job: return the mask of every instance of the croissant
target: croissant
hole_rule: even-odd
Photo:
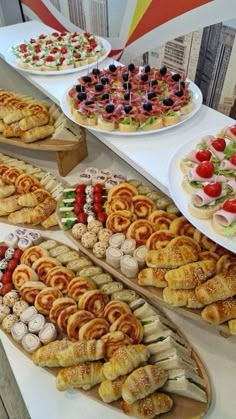
[[[204,306],[198,300],[195,293],[195,290],[191,290],[171,289],[170,287],[166,287],[163,291],[163,297],[164,301],[173,306],[178,307],[185,306],[188,308],[201,308]]]
[[[3,117],[3,120],[5,124],[10,124],[14,122],[19,121],[23,118],[26,117],[28,117],[33,114],[33,111],[28,109],[14,109],[14,110]]]
[[[20,128],[22,131],[26,131],[31,129],[37,127],[45,125],[49,122],[50,116],[49,112],[45,111],[41,111],[43,112],[38,112],[34,115],[30,116],[26,116],[26,117],[21,119],[19,123]]]
[[[219,301],[215,303],[209,305],[204,308],[201,313],[202,318],[206,321],[213,324],[220,324],[226,321],[236,318],[236,299],[232,298],[224,301]]]
[[[53,198],[49,197],[47,197],[43,202],[32,209],[26,208],[21,209],[21,210],[9,215],[8,219],[11,223],[16,224],[23,224],[21,223],[28,224],[37,225],[41,223],[43,221],[55,210],[56,206],[56,202]],[[1,203],[0,205],[0,210],[1,208]]]
[[[8,213],[11,215],[14,215],[9,213],[12,213],[13,213],[21,208],[21,207],[18,202],[18,195],[13,195],[11,196],[6,198],[0,199],[0,211],[3,212]]]
[[[131,404],[140,399],[142,399],[155,391],[164,385],[168,378],[168,372],[162,368],[155,365],[147,365],[137,369],[130,374],[127,378],[122,387],[122,398],[126,403]]]
[[[102,382],[104,378],[103,371],[103,362],[85,362],[87,363],[82,363],[76,366],[73,366],[61,369],[58,374],[56,380],[56,386],[59,391],[63,391],[72,388],[83,388],[85,391],[96,385]]]
[[[110,403],[117,400],[121,398],[122,394],[122,386],[125,381],[127,377],[126,376],[122,376],[112,381],[110,380],[105,380],[101,383],[99,387],[98,392],[102,400],[106,403]]]
[[[195,290],[196,295],[199,302],[205,305],[210,304],[216,301],[223,300],[232,297],[236,294],[236,286],[235,273],[234,269],[232,269],[227,271],[221,272],[213,277],[202,284],[197,286]]]
[[[67,348],[73,343],[68,340],[64,339],[65,340],[58,340],[50,343],[40,348],[35,352],[32,355],[32,359],[35,364],[41,367],[56,367],[60,366],[59,362],[56,356],[58,352]]]
[[[53,213],[47,218],[42,222],[41,223],[42,227],[45,227],[43,228],[48,229],[57,225],[58,225],[58,221],[57,216],[55,211],[54,213]]]
[[[165,274],[165,279],[168,283],[168,287],[175,289],[194,289],[198,285],[206,281],[210,277],[214,275],[216,271],[216,263],[212,260],[204,260],[196,262],[187,264],[176,269],[172,269]]]
[[[43,125],[45,126],[36,127],[31,129],[27,131],[21,131],[20,133],[20,137],[22,141],[26,143],[30,143],[48,137],[53,134],[54,130],[54,127],[51,125]]]
[[[168,270],[167,268],[158,268],[160,269],[154,268],[145,268],[139,272],[138,277],[138,284],[144,286],[152,286],[160,288],[163,288],[167,286],[167,282],[165,279],[165,275]]]
[[[105,342],[101,340],[89,340],[87,341],[78,341],[73,343],[68,347],[63,350],[59,351],[56,356],[59,362],[59,365],[63,367],[73,366],[86,361],[96,361],[104,358],[105,354]]]
[[[146,346],[140,344],[138,345],[122,346],[116,350],[110,360],[104,364],[104,374],[105,378],[109,380],[113,380],[120,376],[126,375],[131,372],[135,369],[141,364],[147,361],[150,355]]]
[[[18,203],[23,207],[34,207],[43,202],[46,198],[50,196],[50,193],[44,189],[36,189],[35,191],[27,193],[23,195],[19,196]]]
[[[18,122],[14,122],[9,125],[5,125],[3,131],[3,136],[6,138],[16,137],[20,137],[20,135],[21,131],[19,127],[19,123]]]
[[[3,185],[5,186],[0,186],[0,199],[9,197],[15,193],[16,189],[14,185]]]
[[[129,404],[124,401],[121,401],[121,407],[125,414],[132,416],[135,416],[139,418],[146,419],[151,419],[163,413],[167,412],[171,409],[173,405],[173,401],[167,394],[155,392],[149,396],[136,402],[132,404]]]

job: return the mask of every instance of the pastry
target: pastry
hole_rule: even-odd
[[[46,321],[45,317],[41,314],[35,314],[33,318],[28,322],[28,329],[30,333],[38,334],[39,332],[44,326],[46,322]]]
[[[41,291],[38,294],[35,299],[34,304],[39,313],[47,315],[49,315],[51,309],[54,301],[58,298],[62,298],[62,294],[58,289],[50,287],[46,287]]]
[[[113,323],[112,324],[110,328],[110,332],[119,331],[121,331],[127,335],[132,339],[135,344],[141,342],[143,337],[143,327],[140,321],[131,313],[126,313],[122,315]]]
[[[23,173],[21,169],[14,167],[12,167],[7,170],[6,170],[2,176],[2,179],[6,185],[15,185],[16,179]],[[15,190],[15,187],[14,188]]]
[[[103,380],[98,389],[98,392],[102,400],[106,403],[110,403],[117,400],[121,398],[122,394],[122,386],[126,379],[126,376],[122,376],[112,381],[110,380]]]
[[[131,372],[135,369],[140,365],[144,363],[149,359],[149,355],[147,347],[139,344],[139,345],[122,346],[116,350],[108,362],[105,363],[103,369],[103,373],[106,379],[113,380],[120,376],[123,376]]]
[[[9,307],[12,308],[16,302],[20,299],[19,293],[17,291],[13,290],[12,290],[5,294],[3,298],[3,303],[4,305]]]
[[[37,179],[32,176],[24,173],[17,177],[15,184],[15,188],[16,187],[19,194],[23,194],[35,191],[37,189],[41,188],[41,186]]]
[[[163,393],[154,392],[154,393],[148,396],[143,399],[136,401],[135,403],[129,404],[124,401],[125,400],[121,401],[121,407],[123,411],[126,415],[134,416],[145,419],[151,419],[163,413],[170,411],[173,405],[173,400],[167,395]]]
[[[66,294],[68,290],[68,287],[71,281],[75,276],[74,272],[73,271],[61,266],[55,266],[55,267],[49,270],[45,278],[45,282],[47,286],[59,289],[63,294]]]
[[[236,319],[233,319],[229,321],[228,324],[229,330],[231,334],[235,335],[236,333]]]
[[[46,286],[43,282],[39,281],[28,281],[21,286],[20,293],[22,298],[30,304],[34,304],[35,299],[39,292],[44,289],[46,288]]]
[[[146,195],[151,192],[151,188],[149,186],[141,184],[142,185],[139,185],[137,189],[139,194],[144,195]]]
[[[133,311],[133,315],[140,320],[144,320],[149,317],[151,316],[155,316],[156,314],[156,310],[152,308],[152,306],[144,300],[142,299],[137,300],[139,301],[135,301],[130,304],[130,306]],[[139,306],[135,308],[135,303]],[[141,304],[139,305],[138,305],[140,300],[141,300]]]
[[[166,287],[163,291],[163,300],[170,305],[178,307],[185,306],[188,308],[201,308],[204,306],[198,300],[195,293],[195,290],[190,289],[190,290],[186,289],[180,290],[182,289],[171,289],[170,287]]]
[[[35,231],[31,231],[27,232],[27,237],[32,241],[34,246],[36,246],[42,242],[42,237],[40,233]]]
[[[81,295],[90,290],[96,289],[97,287],[95,283],[91,278],[79,276],[72,279],[68,285],[68,296],[73,298],[75,301],[79,301],[79,299]]]
[[[216,324],[220,324],[226,321],[236,318],[236,300],[235,298],[231,298],[226,300],[216,302],[207,306],[201,311],[201,315],[203,319],[209,323]]]
[[[103,315],[106,320],[111,324],[115,322],[120,316],[126,313],[131,313],[131,310],[127,303],[126,303],[122,301],[117,301],[111,300],[106,306]]]
[[[81,240],[82,236],[87,232],[87,227],[86,225],[81,223],[79,223],[75,224],[72,228],[71,233],[72,231],[72,235],[75,239],[80,240]]]
[[[11,311],[10,307],[6,306],[1,303],[0,304],[0,325],[6,316],[7,317],[10,313]]]
[[[101,243],[102,242],[108,243],[110,238],[112,234],[112,232],[106,228],[104,228],[98,232],[98,239]]]
[[[105,319],[101,318],[95,318],[87,322],[82,326],[80,327],[78,336],[80,341],[83,341],[95,339],[100,339],[101,337],[109,332],[109,324]]]
[[[143,268],[141,267],[145,266],[146,255],[148,250],[147,249],[145,245],[142,245],[135,249],[133,253],[133,257],[137,260],[139,268]]]
[[[72,251],[69,251],[58,256],[57,259],[59,261],[63,264],[65,265],[70,262],[77,259],[78,257],[78,252],[76,251],[70,250]]]
[[[20,238],[18,242],[18,248],[19,248],[24,251],[32,246],[33,243],[32,242],[28,237],[22,237],[24,238]]]
[[[56,213],[56,211],[54,212],[50,215],[43,221],[41,222],[41,226],[45,228],[45,229],[49,229],[50,228],[58,225],[58,221]],[[54,196],[53,197],[54,199]]]
[[[210,251],[204,251],[199,253],[199,260],[211,260],[216,262],[218,261],[220,257],[216,252]],[[216,268],[217,270],[217,267]]]
[[[144,268],[143,270],[139,272],[138,277],[138,284],[144,286],[152,286],[160,288],[164,288],[168,285],[166,280],[165,279],[165,275],[168,270],[167,268]]]
[[[23,117],[19,122],[20,129],[23,131],[26,131],[31,129],[37,127],[45,125],[49,122],[50,116],[49,112],[45,111],[39,111],[34,115]]]
[[[119,268],[122,255],[122,251],[118,248],[113,247],[109,246],[106,250],[106,262],[111,266],[114,268]]]
[[[19,205],[20,205],[23,207],[34,207],[43,202],[46,198],[50,196],[50,193],[44,189],[40,188],[32,192],[26,193],[20,196],[19,195],[18,201]]]
[[[106,304],[110,301],[108,295],[103,292],[99,290],[92,290],[84,293],[79,300],[79,309],[86,310],[87,310],[92,313],[97,317],[102,317],[103,315]]]
[[[132,256],[128,255],[125,255],[121,257],[120,266],[121,271],[126,277],[130,278],[134,278],[137,276],[139,269],[138,263],[136,259]]]
[[[53,304],[49,314],[49,318],[51,322],[57,324],[57,321],[60,314],[65,308],[75,305],[74,306],[77,308],[76,302],[71,298],[67,297],[63,297],[56,299],[53,303]]]
[[[180,236],[185,235],[189,237],[193,238],[195,231],[195,227],[183,216],[182,216],[174,219],[171,223],[169,227],[169,230],[177,236]]]
[[[123,182],[116,186],[115,186],[109,190],[108,195],[108,201],[109,201],[115,196],[127,196],[132,198],[134,196],[138,194],[138,192],[136,188],[130,184],[126,182]]]
[[[132,222],[133,214],[131,211],[125,210],[119,210],[109,215],[106,221],[106,228],[113,232],[114,233],[125,233],[128,229]]]
[[[216,270],[216,263],[211,260],[203,260],[205,261],[200,261],[187,264],[176,269],[169,270],[165,275],[165,279],[167,282],[169,287],[175,289],[194,289],[198,285],[204,282],[215,274]]]
[[[168,213],[167,211],[159,210],[155,210],[157,211],[153,211],[148,218],[151,222],[155,223],[157,227],[157,230],[161,230],[166,229],[168,230],[172,221],[176,219],[178,217],[174,214]]]
[[[62,245],[58,245],[56,246],[49,251],[51,257],[56,258],[59,256],[69,252],[70,250],[68,246]]]
[[[40,242],[40,247],[44,248],[42,249],[50,250],[56,246],[57,244],[57,242],[56,241],[51,239],[52,240],[46,240],[41,243]]]
[[[20,343],[25,335],[28,333],[28,329],[25,323],[21,322],[17,322],[13,324],[11,328],[11,334],[13,338],[16,342]]]
[[[12,309],[13,314],[17,315],[19,318],[20,316],[29,306],[29,305],[26,301],[22,300],[18,300],[20,301],[16,301],[13,306]]]
[[[161,247],[165,247],[168,243],[168,242],[174,238],[175,238],[175,234],[171,232],[167,229],[160,229],[152,234],[148,239],[146,243],[146,245],[147,249],[152,250],[153,250],[157,249]]]
[[[13,108],[13,110],[7,114],[5,115],[3,119],[5,124],[11,124],[12,122],[16,122],[21,120],[23,118],[27,116],[28,116],[32,115],[33,111],[26,108],[27,109],[17,109]]]
[[[106,242],[98,242],[94,244],[93,248],[92,252],[93,251],[94,256],[100,259],[104,258],[106,254],[106,250],[108,246],[108,243]]]
[[[26,308],[20,315],[20,321],[24,323],[28,324],[31,319],[37,314],[37,311],[35,307],[34,306],[30,306]]]
[[[57,336],[57,331],[55,325],[51,323],[45,323],[45,324],[41,329],[39,332],[39,336],[38,334],[40,340],[44,345],[56,340]]]
[[[33,246],[26,250],[25,250],[21,257],[21,263],[27,265],[31,267],[35,261],[42,257],[47,257],[49,256],[49,252],[45,249],[39,246]]]
[[[14,224],[23,224],[21,223],[28,224],[37,225],[41,223],[50,215],[55,211],[56,207],[56,201],[51,197],[47,197],[42,203],[33,208],[24,208],[11,214],[8,217],[9,221]]]
[[[72,261],[67,263],[67,268],[75,272],[79,272],[82,269],[86,267],[90,267],[92,264],[91,260],[85,257],[79,257],[78,255],[78,258]]]
[[[126,379],[122,387],[122,398],[127,404],[131,404],[149,395],[164,385],[168,378],[168,372],[161,368],[157,366],[153,365],[147,365],[137,369],[130,374]]]
[[[82,363],[76,366],[73,366],[61,369],[58,374],[56,380],[56,386],[59,391],[64,391],[71,388],[82,388],[86,391],[97,384],[101,383],[104,378],[103,371],[103,362],[85,362],[87,363]]]
[[[18,321],[18,317],[14,314],[8,314],[2,321],[2,325],[1,323],[2,328],[5,332],[10,334],[11,333],[11,329],[14,323],[16,323]]]
[[[58,316],[57,321],[57,325],[60,331],[66,335],[67,333],[67,325],[69,317],[73,314],[77,312],[77,307],[75,304],[71,304],[73,305],[68,306],[62,310]]]
[[[87,267],[82,268],[84,269],[79,270],[79,275],[83,277],[92,277],[96,275],[101,274],[103,272],[101,267],[96,266],[91,266]]]
[[[13,233],[9,233],[4,239],[4,243],[8,246],[14,248],[16,248],[18,243],[18,237]]]
[[[92,249],[94,245],[97,241],[97,237],[95,233],[90,231],[88,231],[82,236],[81,241],[82,245],[87,249]]]
[[[140,246],[145,244],[147,240],[151,235],[151,234],[155,232],[156,228],[155,224],[145,219],[140,219],[133,222],[128,229],[127,233],[127,237],[129,238],[133,238],[136,242],[137,246]]]
[[[154,201],[153,201],[149,198],[147,196],[143,195],[140,194],[133,197],[132,200],[134,208],[134,212],[138,218],[142,218],[143,219],[147,218],[152,214],[156,207]]]
[[[41,257],[33,263],[32,268],[38,275],[39,279],[45,283],[46,277],[49,270],[56,266],[61,266],[61,262],[59,262],[59,260],[49,257],[45,256],[47,257]]]
[[[22,142],[29,143],[34,142],[38,140],[46,138],[50,136],[54,133],[54,127],[51,125],[45,125],[43,126],[32,128],[26,131],[21,131],[20,134],[20,138]]]
[[[121,247],[125,240],[125,234],[121,233],[114,233],[116,234],[112,234],[109,239],[109,245],[112,247],[119,248]]]
[[[79,310],[70,315],[67,322],[67,334],[70,340],[75,341],[79,340],[79,331],[81,327],[90,321],[94,319],[94,315],[88,311],[84,310]]]
[[[137,294],[134,290],[128,289],[122,289],[124,290],[114,292],[111,297],[112,300],[116,300],[123,301],[129,303],[136,299],[137,298]]]
[[[121,248],[121,250],[124,255],[133,255],[134,250],[135,252],[136,245],[136,241],[134,239],[130,238],[131,239],[127,239],[122,243]]]
[[[9,197],[15,193],[16,189],[14,185],[3,185],[5,186],[0,186],[0,199]]]
[[[100,285],[100,290],[104,292],[108,295],[110,296],[111,295],[115,292],[119,291],[123,289],[123,284],[121,282],[117,282],[113,281],[111,282],[110,282],[101,286]]]
[[[79,341],[75,342],[68,347],[63,350],[58,351],[57,356],[60,366],[65,367],[71,366],[79,364],[83,362],[92,361],[96,361],[104,358],[105,354],[105,342],[101,340],[90,340],[86,341]]]
[[[90,221],[87,225],[87,230],[96,234],[98,234],[100,230],[104,229],[103,228],[103,224],[99,221],[97,220],[94,220]]]
[[[41,345],[39,338],[39,337],[31,333],[26,333],[28,334],[25,334],[21,342],[23,347],[28,353],[32,353],[40,347]]]
[[[197,286],[195,290],[196,295],[199,302],[205,305],[213,303],[220,300],[225,300],[228,298],[233,297],[236,293],[236,289],[235,272],[232,268],[231,272],[229,269],[228,271],[219,273],[210,279],[209,279],[204,283]]]
[[[21,208],[21,207],[18,202],[18,195],[12,195],[12,196],[5,198],[0,199],[0,211],[6,214],[8,214],[13,215],[10,213],[13,213]]]
[[[27,229],[23,228],[17,228],[15,231],[15,233],[18,238],[19,239],[23,238],[27,236]]]
[[[21,264],[17,266],[13,273],[12,277],[12,281],[15,287],[18,291],[21,289],[22,285],[29,281],[36,281],[38,280],[38,276],[36,273],[31,267],[24,264]]]
[[[65,349],[73,343],[68,340],[64,339],[62,340],[57,340],[49,343],[35,351],[32,355],[32,359],[35,364],[41,367],[58,367],[59,363],[56,356],[58,352]]]
[[[133,344],[133,340],[127,335],[121,331],[113,331],[115,332],[110,332],[102,336],[101,338],[106,344],[106,354],[105,358],[107,359],[111,358],[115,351],[119,348],[123,346],[127,346]]]
[[[109,215],[117,211],[121,211],[126,210],[133,212],[134,210],[134,206],[132,200],[132,198],[128,196],[113,196],[110,200],[106,202],[105,210],[106,210],[107,215]]]
[[[113,281],[112,276],[108,273],[100,273],[102,274],[97,274],[93,276],[92,277],[93,281],[96,283],[97,287],[99,287],[105,284],[109,283]]]

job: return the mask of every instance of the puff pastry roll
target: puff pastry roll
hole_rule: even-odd
[[[47,218],[42,222],[41,223],[42,227],[45,227],[43,228],[48,229],[57,225],[58,225],[58,221],[57,216],[55,211],[54,213],[53,213]]]
[[[166,287],[163,291],[163,297],[164,301],[173,306],[178,307],[185,306],[188,308],[202,308],[204,305],[199,302],[196,296],[195,291],[196,290],[174,289],[169,288],[171,287]]]
[[[0,211],[6,213],[13,213],[21,208],[21,207],[18,202],[18,195],[13,195],[11,196],[6,198],[0,199]]]
[[[15,193],[16,189],[14,185],[3,185],[5,186],[0,186],[0,199],[9,197]]]
[[[209,305],[204,308],[201,313],[202,318],[209,323],[216,324],[220,324],[226,321],[236,318],[236,298],[232,298],[224,301],[219,301],[215,303]]]
[[[54,131],[54,127],[51,125],[43,125],[45,126],[36,127],[31,129],[27,131],[21,131],[20,133],[20,137],[23,142],[28,143],[34,142],[39,140],[42,139],[43,139],[52,135]]]
[[[105,354],[105,342],[101,340],[89,340],[87,341],[78,341],[73,343],[68,347],[63,350],[59,351],[56,356],[59,362],[59,365],[63,367],[73,366],[86,361],[96,361],[104,358]]]
[[[50,196],[50,193],[44,189],[40,188],[41,189],[37,189],[33,192],[26,193],[20,196],[19,195],[18,203],[23,207],[34,207],[43,202],[46,198]]]
[[[71,388],[83,388],[84,390],[88,390],[92,387],[102,382],[104,378],[103,371],[103,362],[85,362],[87,363],[82,363],[76,366],[73,366],[61,369],[58,374],[56,380],[56,386],[59,391],[64,391]]]
[[[69,340],[63,339],[65,340],[58,340],[50,343],[40,348],[35,352],[32,355],[32,359],[35,364],[41,367],[59,367],[60,365],[58,360],[56,356],[58,352],[65,349],[71,345],[73,344]]]
[[[132,404],[129,404],[124,401],[121,401],[121,407],[125,414],[132,416],[135,416],[139,418],[146,419],[151,419],[163,413],[167,412],[172,408],[173,404],[173,400],[167,394],[155,392],[149,396],[138,401]]]
[[[216,270],[216,263],[212,260],[204,260],[187,264],[176,269],[172,269],[165,274],[165,279],[168,283],[168,286],[173,289],[194,289],[198,285],[204,282],[215,274]]]
[[[126,380],[126,376],[121,376],[116,379],[112,381],[110,380],[105,380],[101,383],[99,387],[98,392],[102,400],[106,403],[110,403],[117,400],[121,398],[122,394],[122,386]]]
[[[228,298],[233,297],[236,293],[235,271],[232,267],[232,269],[228,271],[222,272],[216,275],[202,284],[197,286],[195,290],[197,298],[202,304],[206,305],[220,300],[224,300]]]
[[[10,124],[14,122],[20,121],[23,118],[31,116],[33,113],[33,111],[26,108],[27,109],[14,109],[2,118],[5,124]]]
[[[138,284],[144,286],[152,286],[160,288],[163,288],[167,286],[167,282],[165,279],[165,275],[168,270],[167,268],[145,268],[139,272],[138,277]]]
[[[36,127],[39,127],[48,124],[50,117],[50,116],[49,112],[45,111],[41,111],[43,112],[37,112],[36,114],[22,118],[19,123],[20,128],[22,131],[26,131]]]

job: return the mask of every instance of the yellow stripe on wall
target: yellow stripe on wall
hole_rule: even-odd
[[[153,0],[136,0],[136,5],[133,17],[131,23],[128,35],[128,39],[141,19],[151,3],[152,3]]]

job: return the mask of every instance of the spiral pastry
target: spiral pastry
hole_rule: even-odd
[[[0,164],[0,175],[1,179],[3,175],[9,168],[10,170],[10,167],[4,164]]]
[[[59,289],[63,294],[67,293],[68,286],[70,282],[75,276],[74,272],[73,271],[61,266],[55,266],[55,267],[49,270],[46,276],[45,281],[45,282],[47,286]]]
[[[139,246],[144,245],[149,237],[156,231],[156,227],[155,224],[148,220],[144,219],[141,219],[134,221],[130,226],[126,234],[128,238],[133,238],[136,242],[138,247]]]
[[[17,322],[13,324],[11,328],[11,334],[14,340],[19,343],[20,342],[21,342],[24,336],[24,335],[28,333],[28,329],[25,323],[21,322]]]
[[[95,283],[91,278],[79,276],[80,277],[76,277],[69,283],[68,288],[68,296],[73,298],[74,300],[79,301],[79,299],[85,292],[96,289],[97,287]]]
[[[208,250],[210,251],[204,251],[199,253],[199,260],[211,260],[215,262],[217,262],[219,260],[220,256],[216,253],[212,251]]]
[[[57,322],[57,320],[61,312],[66,308],[75,305],[73,306],[77,307],[76,303],[72,298],[66,297],[62,297],[57,299],[53,302],[53,304],[49,314],[49,318],[51,322],[56,324]]]
[[[38,336],[34,334],[30,333],[26,333],[28,334],[25,334],[21,342],[23,347],[27,352],[32,353],[38,349],[41,345],[41,343]]]
[[[130,303],[138,298],[138,297],[137,293],[133,290],[129,289],[122,289],[124,290],[114,292],[111,297],[112,300],[116,300],[123,301],[129,303]]]
[[[28,282],[29,281],[38,281],[38,276],[34,270],[30,267],[24,264],[19,264],[15,269],[12,276],[12,281],[15,287],[18,291],[21,289],[22,285]]]
[[[193,239],[197,241],[201,247],[203,251],[206,250],[210,250],[214,252],[216,250],[217,244],[209,238],[199,231],[200,230],[195,229],[193,236]]]
[[[121,246],[121,250],[123,254],[133,255],[134,250],[135,252],[136,246],[136,241],[134,239],[130,238],[128,239],[126,239]]]
[[[195,230],[195,227],[183,216],[181,216],[172,221],[170,225],[169,230],[175,234],[176,236],[183,235],[193,238]]]
[[[85,293],[80,297],[78,307],[79,305],[79,309],[86,310],[92,313],[97,317],[102,317],[103,315],[106,304],[109,302],[109,296],[103,292],[99,290],[92,290]]]
[[[138,192],[136,188],[132,185],[126,182],[124,182],[111,188],[108,193],[108,201],[111,201],[114,196],[119,196],[132,197],[138,194]]]
[[[132,212],[134,211],[134,207],[133,205],[132,198],[128,196],[113,196],[110,201],[107,201],[105,209],[107,214],[109,215],[114,212],[122,210],[128,210]]]
[[[131,313],[131,310],[129,306],[125,302],[121,301],[113,301],[115,300],[111,301],[106,305],[103,316],[110,324],[114,323],[120,316],[127,313]]]
[[[113,331],[115,332],[110,332],[105,335],[104,335],[100,338],[105,342],[106,346],[106,360],[107,358],[111,358],[114,353],[119,347],[124,346],[131,345],[133,344],[133,340],[127,335],[121,331]]]
[[[77,312],[77,306],[75,305],[71,305],[62,310],[58,316],[57,321],[57,325],[59,329],[62,333],[67,334],[67,325],[69,317],[76,312]]]
[[[61,298],[62,296],[61,292],[57,289],[55,289],[51,287],[47,287],[41,291],[40,292],[36,297],[34,304],[39,313],[47,315],[49,315],[51,309],[54,301],[58,298]]]
[[[236,271],[236,262],[235,255],[226,254],[228,255],[224,255],[219,258],[216,265],[216,269],[217,273],[224,272],[226,272],[234,266]]]
[[[23,194],[25,193],[32,192],[37,189],[41,188],[41,186],[37,179],[32,176],[24,173],[17,177],[17,178],[15,182],[15,185],[19,194]]]
[[[49,257],[42,257],[33,263],[32,268],[38,275],[41,281],[45,282],[48,271],[53,268],[56,266],[61,266],[61,262],[60,262],[56,259]]]
[[[39,334],[39,338],[41,342],[45,345],[48,344],[53,341],[57,338],[57,331],[55,325],[51,323],[46,323],[40,331]]]
[[[33,246],[25,250],[21,257],[21,263],[27,265],[31,267],[35,261],[42,257],[47,257],[49,256],[49,252],[45,249],[39,246]]]
[[[44,326],[46,322],[46,321],[45,317],[41,314],[35,314],[35,316],[29,321],[28,325],[28,329],[30,333],[33,333],[38,334],[39,332]]]
[[[70,340],[75,341],[79,340],[79,332],[80,328],[84,326],[87,323],[94,319],[94,315],[91,313],[85,310],[79,310],[73,314],[68,318],[67,327],[67,334]]]
[[[115,233],[125,233],[131,224],[132,222],[132,214],[130,211],[124,210],[122,211],[117,211],[108,216],[106,223],[106,227],[110,230]]]
[[[152,222],[156,224],[158,230],[162,229],[166,229],[168,230],[170,225],[172,221],[176,219],[177,217],[175,214],[169,213],[163,210],[155,210],[149,215],[148,219]]]
[[[121,282],[117,282],[113,281],[112,282],[105,284],[100,287],[100,290],[104,292],[108,295],[112,295],[114,292],[121,291],[123,288],[124,287],[122,283]]]
[[[108,333],[110,325],[109,324],[105,319],[101,318],[94,318],[87,323],[82,326],[79,330],[79,340],[86,340],[99,339],[104,335]]]
[[[141,342],[143,337],[143,327],[141,323],[134,315],[130,313],[126,313],[119,317],[110,327],[110,332],[119,331],[121,331],[127,335],[132,339],[134,344],[137,344]]]
[[[138,218],[148,218],[153,211],[154,211],[156,207],[154,201],[151,200],[151,199],[144,195],[137,195],[132,198],[134,208],[134,212]]]
[[[8,185],[15,185],[16,179],[24,172],[20,169],[15,167],[12,167],[5,171],[3,175],[2,176],[3,181]]]
[[[21,287],[20,292],[22,299],[29,303],[30,304],[34,304],[35,299],[38,294],[44,289],[46,288],[46,286],[43,282],[37,281],[31,281],[24,283]]]
[[[109,245],[114,248],[115,246],[115,248],[119,248],[121,247],[125,240],[125,234],[121,233],[115,233],[117,234],[112,234],[109,239]]]
[[[175,234],[167,229],[162,229],[153,233],[148,239],[146,243],[146,246],[148,250],[155,250],[161,247],[165,247],[168,243],[168,242],[174,238],[175,238]]]

